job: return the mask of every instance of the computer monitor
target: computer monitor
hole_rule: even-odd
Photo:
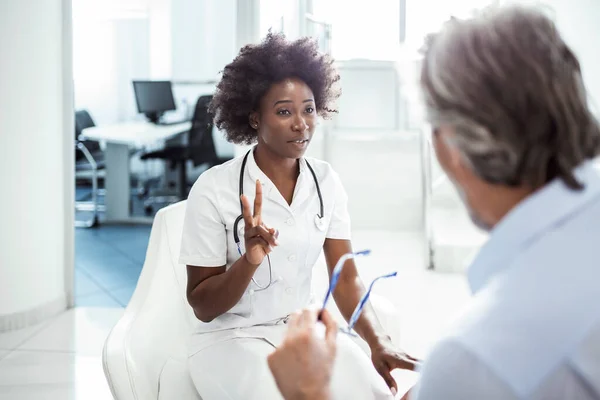
[[[148,119],[154,123],[158,123],[163,113],[166,111],[176,110],[174,98],[172,90],[172,86],[170,81],[133,81],[133,85],[138,111],[145,114]]]

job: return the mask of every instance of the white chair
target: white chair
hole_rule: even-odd
[[[156,214],[151,233],[145,263],[135,291],[122,317],[111,331],[104,345],[103,354],[104,371],[114,398],[118,400],[164,399],[201,400],[190,378],[187,366],[187,353],[188,343],[196,323],[196,318],[186,299],[186,266],[177,264],[186,202],[182,201],[162,209]],[[371,300],[381,322],[394,341],[398,343],[398,323],[391,304],[375,297]],[[330,302],[334,315],[341,319],[334,302]],[[363,341],[362,346],[368,353],[368,348]]]

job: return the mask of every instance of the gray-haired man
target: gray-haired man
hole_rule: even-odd
[[[468,310],[446,337],[435,346],[421,370],[421,380],[412,393],[411,399],[600,399],[600,174],[592,163],[600,149],[600,127],[590,111],[578,61],[549,18],[535,9],[513,6],[487,10],[471,20],[453,20],[428,41],[420,77],[438,161],[462,197],[474,223],[490,232],[490,238],[468,270],[468,280],[474,295]],[[326,340],[316,335],[314,314],[304,312],[284,343],[268,360],[285,399],[328,399],[328,392],[325,378],[335,352],[331,322]],[[312,362],[296,357],[303,348]]]

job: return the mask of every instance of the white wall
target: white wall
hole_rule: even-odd
[[[419,138],[416,132],[381,132],[373,131],[362,133],[351,131],[334,130],[331,135],[329,154],[329,161],[338,173],[349,196],[349,210],[352,221],[353,228],[358,230],[367,229],[398,231],[419,231],[421,227],[422,211],[421,190],[421,168],[419,154]],[[323,157],[323,130],[318,128],[312,141],[307,155],[319,158]]]
[[[148,6],[150,57],[150,78],[155,79],[170,79],[172,72],[172,34],[171,29],[172,23],[171,4],[172,0],[148,0]]]
[[[0,46],[2,53],[0,76],[0,183],[3,195],[0,199],[0,218],[2,222],[0,241],[0,331],[33,323],[65,308],[71,289],[65,285],[65,276],[72,273],[73,231],[73,204],[72,196],[73,174],[73,123],[70,43],[64,40],[63,35],[70,41],[70,1],[52,0],[37,2],[14,0],[0,1]]]
[[[402,108],[399,77],[395,62],[389,61],[357,60],[353,61],[343,61],[337,63],[340,76],[340,82],[343,94],[338,101],[339,113],[335,118],[333,126],[337,129],[346,130],[361,130],[366,133],[370,131],[391,131],[401,129],[400,116]]]
[[[75,0],[80,2],[78,12],[73,19],[75,101],[77,109],[87,109],[97,124],[109,124],[134,118],[137,114],[131,80],[136,79],[147,79],[150,75],[150,48],[149,35],[150,23],[146,14],[126,16],[109,17],[98,12],[103,9],[97,4]]]
[[[594,105],[600,104],[600,59],[600,54],[597,41],[600,36],[600,2],[596,0],[543,0],[540,2],[550,7],[553,10],[554,16],[560,30],[568,44],[571,46],[579,58],[586,86]],[[531,1],[525,1],[525,3],[531,3]]]
[[[195,81],[216,80],[219,73],[227,63],[231,61],[237,52],[236,43],[236,0],[172,0],[171,8],[172,80],[190,80]]]
[[[111,123],[117,121],[117,111],[115,99],[119,96],[116,84],[117,60],[114,44],[116,40],[116,34],[112,22],[95,19],[91,11],[73,15],[73,39],[75,95],[76,108],[87,108],[95,120],[100,123]]]
[[[116,2],[111,8],[118,10],[111,14],[105,10],[110,6],[88,0],[74,0],[77,6],[74,18],[75,88],[76,108],[87,108],[98,124],[109,124],[141,117],[137,112],[131,83],[132,79],[170,79],[174,81],[214,81],[226,63],[230,62],[237,52],[236,41],[236,0],[146,0],[136,13],[126,13]],[[179,96],[176,100],[180,106],[183,98]],[[195,98],[187,100],[193,103]]]
[[[113,102],[117,108],[117,112],[116,116],[118,121],[128,120],[138,115],[132,83],[132,79],[147,79],[150,75],[150,45],[148,32],[149,26],[148,19],[121,19],[114,22],[115,35],[116,67],[117,71],[115,83],[116,83],[117,101]]]

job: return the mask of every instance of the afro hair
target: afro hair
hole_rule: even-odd
[[[329,55],[319,52],[316,41],[309,38],[302,38],[292,42],[286,40],[283,34],[269,32],[263,42],[257,45],[248,45],[242,48],[236,58],[223,69],[221,79],[217,86],[215,94],[209,106],[209,111],[214,117],[214,123],[220,130],[224,130],[228,141],[237,144],[254,144],[257,139],[257,132],[249,126],[249,117],[252,112],[258,111],[261,99],[272,85],[288,78],[297,78],[307,84],[314,94],[317,114],[326,120],[335,112],[334,103],[341,93],[337,85],[340,78]]]

